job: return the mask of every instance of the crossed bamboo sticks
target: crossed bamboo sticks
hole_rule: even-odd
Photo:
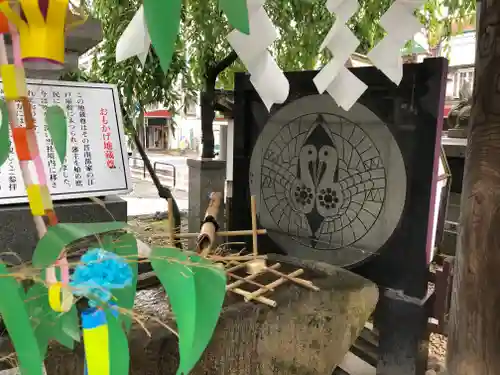
[[[243,296],[246,302],[255,301],[271,307],[277,307],[277,301],[263,295],[272,293],[276,288],[288,282],[296,284],[313,291],[321,290],[310,281],[299,277],[304,274],[304,269],[298,269],[288,274],[279,271],[281,264],[277,263],[267,266],[267,256],[258,255],[258,235],[267,234],[266,230],[257,228],[256,202],[254,196],[251,197],[252,230],[217,231],[216,224],[216,219],[220,205],[220,194],[214,193],[211,197],[200,233],[175,233],[173,222],[173,204],[172,199],[168,199],[168,215],[167,222],[170,244],[173,245],[175,239],[186,238],[198,238],[197,252],[204,256],[209,256],[216,236],[224,237],[252,235],[252,255],[220,257],[227,261],[225,271],[230,280],[235,279],[226,286],[227,291]],[[257,282],[258,278],[267,274],[272,274],[278,278],[267,285]],[[259,288],[251,293],[243,288],[248,284]],[[234,272],[247,269],[247,275],[241,276]]]

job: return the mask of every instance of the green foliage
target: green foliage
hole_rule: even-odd
[[[94,16],[98,17],[102,22],[104,38],[96,51],[96,57],[93,62],[90,74],[92,80],[96,78],[100,81],[118,85],[125,126],[129,128],[133,126],[133,120],[137,115],[137,106],[141,112],[149,105],[159,103],[174,113],[178,111],[177,106],[182,103],[183,97],[181,87],[186,90],[188,94],[194,92],[190,83],[184,49],[184,41],[181,33],[177,38],[169,72],[165,75],[162,70],[159,59],[155,51],[151,49],[144,67],[137,58],[131,58],[120,63],[116,63],[115,54],[116,46],[120,37],[142,2],[137,0],[124,1],[120,0],[97,0],[92,3]]]
[[[141,111],[149,104],[160,103],[174,113],[179,113],[187,103],[196,101],[195,93],[204,87],[208,71],[232,51],[226,39],[233,26],[245,29],[245,18],[239,10],[245,2],[238,0],[183,0],[181,12],[181,23],[169,71],[166,75],[162,72],[158,58],[152,49],[144,68],[136,57],[117,64],[115,60],[116,43],[140,5],[141,0],[96,0],[93,4],[94,14],[103,21],[104,39],[99,48],[99,58],[94,61],[90,78],[117,84],[120,90],[125,123],[128,127],[139,103]],[[334,19],[325,6],[327,0],[267,0],[265,7],[270,17],[278,29],[279,37],[270,49],[283,71],[317,69],[330,58],[329,51],[319,52],[319,48]],[[447,0],[443,3],[437,0],[429,0],[417,14],[427,29],[431,47],[445,40],[452,34],[452,23],[466,19],[475,10],[475,2],[471,0]],[[365,54],[385,35],[385,31],[379,24],[380,18],[395,0],[359,0],[360,8],[348,25],[360,40],[359,53]],[[217,88],[232,89],[234,72],[246,70],[239,60],[238,61],[220,75],[217,84]],[[448,17],[443,17],[443,6],[448,6]],[[173,21],[167,14],[162,14],[167,24]]]
[[[175,248],[157,248],[152,250],[151,263],[158,277],[164,286],[176,318],[176,322],[179,335],[179,348],[180,362],[177,375],[187,375],[199,360],[211,339],[220,314],[225,295],[226,279],[224,271],[215,267],[207,260],[196,255],[190,255]]]
[[[65,161],[67,148],[67,144],[68,126],[67,119],[63,109],[58,105],[53,105],[46,108],[45,118],[47,125],[48,131],[53,141],[55,149],[60,161],[61,165],[63,165]]]
[[[74,305],[71,310],[66,313],[58,313],[52,310],[48,301],[48,289],[44,284],[36,283],[28,291],[26,298],[26,307],[30,317],[33,331],[36,337],[41,358],[45,357],[48,348],[49,340],[55,340],[69,349],[74,349],[74,341],[80,341],[79,324],[76,307]]]
[[[5,265],[0,263],[0,290],[2,290],[2,298],[0,298],[0,313],[4,323],[7,328],[19,361],[19,366],[23,375],[42,375],[42,359],[38,344],[32,329],[29,316],[24,302],[25,294],[20,285],[13,276],[10,276]]]
[[[178,374],[188,374],[201,357],[211,338],[220,315],[226,291],[226,280],[224,271],[214,266],[211,262],[196,255],[177,249],[153,249],[150,260],[157,276],[168,294],[178,329],[180,360]],[[75,341],[80,341],[80,331],[77,308],[74,304],[68,312],[58,313],[52,310],[49,304],[47,287],[43,283],[37,282],[31,287],[26,295],[20,284],[8,271],[5,265],[0,263],[0,285],[4,298],[0,298],[0,312],[18,356],[22,375],[42,375],[43,360],[47,352],[49,340],[55,340],[65,347],[73,350]],[[108,232],[125,229],[126,223],[111,222],[88,224],[84,223],[72,224],[60,224],[50,228],[47,233],[39,242],[32,261],[37,270],[37,277],[43,277],[46,268],[52,266],[62,250],[80,240],[95,237],[86,247],[100,247],[124,257],[133,269],[133,281],[131,286],[120,290],[113,290],[113,304],[120,308],[119,312],[132,310],[136,291],[138,254],[136,241],[132,233],[118,232],[113,236]],[[129,372],[129,347],[126,333],[130,327],[130,318],[125,314],[118,314],[109,305],[103,305],[108,326],[110,375],[122,375]]]

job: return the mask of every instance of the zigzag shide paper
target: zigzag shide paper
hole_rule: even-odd
[[[381,18],[380,24],[385,30],[387,34],[367,55],[371,62],[389,78],[393,82],[397,85],[399,85],[403,76],[401,50],[407,41],[413,38],[414,35],[421,30],[422,25],[414,15],[414,11],[419,8],[424,4],[425,0],[396,0]]]
[[[268,49],[278,37],[277,32],[271,20],[263,7],[265,0],[247,0],[247,5],[249,17],[250,34],[246,35],[236,30],[231,31],[227,37],[230,44],[236,52],[250,74],[250,80],[269,111],[274,103],[284,103],[289,94],[289,83],[286,77],[275,61]]]
[[[360,42],[346,24],[349,19],[357,12],[359,5],[356,0],[328,0],[326,6],[330,12],[336,16],[335,22],[327,35],[320,48],[320,52],[326,47],[332,52],[333,58],[321,70],[313,79],[317,89],[320,94],[327,91],[340,107],[347,111],[352,107],[367,88],[368,87],[345,67],[345,63],[356,50]]]

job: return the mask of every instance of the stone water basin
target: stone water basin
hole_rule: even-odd
[[[306,272],[299,277],[313,281],[321,290],[316,292],[288,282],[277,288],[268,296],[277,302],[277,306],[273,308],[260,303],[244,302],[243,297],[228,292],[222,314],[211,342],[191,375],[329,375],[342,360],[374,309],[378,299],[378,289],[372,282],[346,270],[320,262],[305,261],[277,255],[269,255],[268,265],[277,262],[282,264],[280,271],[288,273],[302,267]],[[178,364],[177,338],[157,321],[151,320],[145,322],[151,338],[138,323],[134,325],[129,335],[131,358],[131,375],[174,375]],[[47,372],[52,375],[72,375],[83,372],[83,351],[81,347],[73,352],[58,346],[52,346],[46,362]],[[135,309],[139,313],[154,316],[170,326],[175,328],[175,320],[170,311],[168,303],[162,288],[138,292]],[[258,278],[259,283],[275,281],[276,276]],[[245,289],[252,291],[250,284]]]

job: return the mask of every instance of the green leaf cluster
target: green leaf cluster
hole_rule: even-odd
[[[188,374],[198,361],[209,342],[216,326],[224,301],[226,280],[224,271],[216,267],[208,261],[195,255],[189,255],[181,250],[172,248],[154,248],[150,259],[154,269],[169,297],[178,327],[180,360],[178,374]],[[56,313],[49,307],[47,287],[42,283],[36,283],[25,293],[19,282],[10,274],[6,266],[0,263],[0,287],[3,293],[0,303],[0,312],[17,354],[22,375],[42,375],[43,360],[47,352],[49,342],[53,340],[70,349],[74,349],[75,342],[80,341],[80,327],[76,305],[66,313]],[[46,234],[38,243],[33,256],[33,266],[40,271],[39,278],[43,277],[46,268],[52,265],[63,251],[76,241],[95,238],[95,245],[117,254],[128,260],[133,270],[133,282],[129,287],[113,291],[113,303],[118,307],[120,312],[132,310],[137,287],[138,257],[136,238],[131,234],[126,232],[126,223],[111,222],[109,223],[97,223],[59,224],[49,228]],[[122,375],[129,372],[129,354],[127,333],[131,325],[131,316],[123,313],[116,318],[109,306],[103,306],[107,316],[110,348],[110,369],[112,375]]]

